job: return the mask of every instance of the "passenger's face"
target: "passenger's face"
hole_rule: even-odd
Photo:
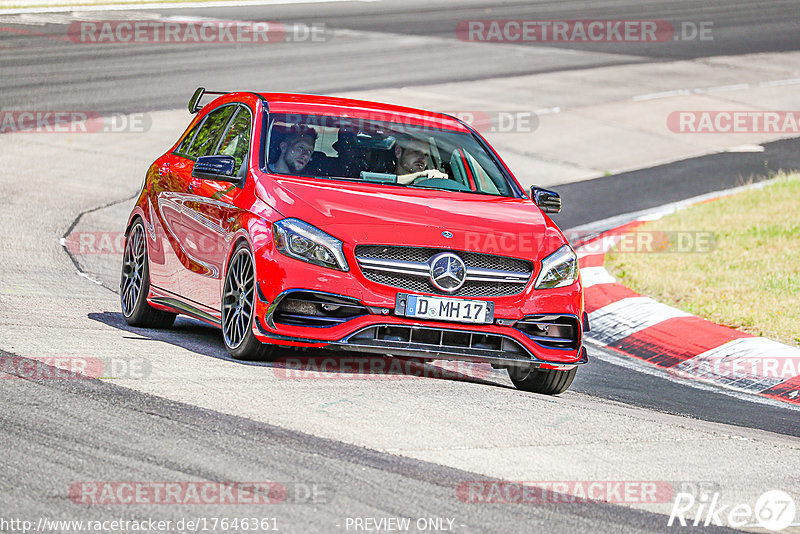
[[[314,141],[308,137],[302,137],[294,142],[290,145],[286,145],[282,156],[285,163],[291,172],[298,173],[303,170],[308,163],[314,151]]]
[[[401,147],[397,165],[399,171],[398,174],[405,174],[423,171],[427,168],[427,161],[429,154],[429,149],[426,143],[415,141],[404,147]]]

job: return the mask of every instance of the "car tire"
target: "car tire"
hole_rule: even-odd
[[[126,238],[120,284],[120,302],[123,315],[130,326],[163,329],[172,327],[177,314],[156,309],[149,305],[147,298],[150,289],[149,270],[149,260],[147,251],[146,234],[142,220],[137,217]]]
[[[273,361],[277,356],[278,346],[261,343],[252,331],[255,318],[255,291],[256,281],[253,255],[247,243],[242,241],[236,248],[231,256],[223,287],[221,314],[221,323],[224,343],[229,354],[235,359],[251,361],[257,360],[266,361]]]
[[[567,370],[562,370],[540,369],[528,367],[513,367],[508,369],[508,373],[511,380],[518,389],[529,392],[550,395],[555,395],[560,394],[567,390],[573,381],[577,371],[577,367]]]

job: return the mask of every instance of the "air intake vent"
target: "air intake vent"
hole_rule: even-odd
[[[580,342],[581,330],[577,318],[569,315],[534,315],[523,318],[513,326],[521,331],[532,340],[544,346],[555,348],[577,349]]]
[[[295,326],[318,327],[328,327],[337,325],[359,316],[369,313],[367,309],[356,300],[323,293],[300,291],[293,291],[283,296],[279,301],[272,316],[272,320],[276,323]]]

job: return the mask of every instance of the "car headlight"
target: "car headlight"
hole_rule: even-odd
[[[349,267],[344,256],[342,242],[319,229],[301,220],[290,218],[273,223],[273,235],[276,248],[282,253],[292,258],[337,270],[348,271]]]
[[[536,279],[535,285],[535,289],[543,289],[563,287],[572,284],[577,280],[579,272],[577,256],[569,245],[564,245],[542,260],[542,268]]]

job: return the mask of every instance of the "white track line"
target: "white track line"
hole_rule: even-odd
[[[580,269],[581,281],[584,289],[595,285],[602,284],[616,283],[616,279],[603,267],[584,267]]]

